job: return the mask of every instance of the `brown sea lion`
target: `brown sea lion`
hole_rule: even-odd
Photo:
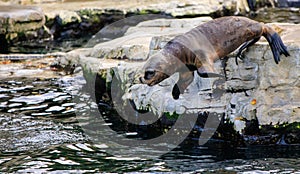
[[[193,71],[197,70],[198,74],[202,77],[212,76],[216,75],[213,64],[216,60],[224,57],[235,50],[240,47],[236,56],[239,57],[243,50],[257,42],[261,36],[264,36],[268,42],[271,48],[275,62],[278,64],[281,54],[289,56],[286,46],[283,43],[280,37],[271,27],[245,17],[229,16],[231,17],[223,17],[215,19],[200,25],[197,27],[182,35],[180,35],[169,41],[159,53],[154,55],[148,59],[144,67],[144,77],[140,78],[142,83],[152,86],[160,82],[176,72],[180,72],[180,77],[176,88],[182,93],[193,80]],[[175,99],[179,97],[173,95]]]

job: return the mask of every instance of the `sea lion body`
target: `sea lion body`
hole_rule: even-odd
[[[280,55],[290,56],[278,34],[270,27],[262,23],[243,17],[230,16],[232,17],[223,17],[215,19],[200,25],[186,33],[178,36],[168,42],[158,54],[154,55],[148,59],[144,67],[145,73],[143,78],[141,78],[141,82],[150,85],[150,86],[155,85],[176,72],[181,72],[179,86],[181,92],[191,83],[193,75],[193,71],[197,70],[198,74],[203,77],[210,73],[215,74],[213,64],[216,60],[224,57],[235,50],[240,47],[237,57],[241,54],[243,50],[252,45],[259,40],[261,36],[265,37],[269,43],[276,63],[280,62]]]

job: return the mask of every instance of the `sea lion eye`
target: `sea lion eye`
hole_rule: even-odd
[[[145,73],[144,79],[145,78],[147,80],[149,80],[154,77],[155,73],[155,70],[147,70]]]

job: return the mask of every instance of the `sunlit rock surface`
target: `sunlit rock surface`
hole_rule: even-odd
[[[209,17],[199,17],[201,18],[187,19],[159,19],[142,22],[137,25],[138,26],[127,28],[129,29],[125,32],[125,36],[106,42],[97,45],[93,47],[91,52],[89,55],[92,57],[102,58],[109,59],[118,59],[141,60],[145,60],[148,56],[150,50],[152,54],[152,52],[159,49],[169,40],[179,34],[182,34],[202,23],[212,19]],[[112,29],[115,27],[111,27]]]
[[[123,96],[123,99],[133,99],[135,103],[137,108],[142,109],[149,109],[153,111],[156,115],[160,116],[164,113],[189,114],[196,114],[200,112],[210,112],[223,113],[225,108],[226,102],[226,95],[223,95],[225,91],[221,91],[215,92],[213,84],[216,79],[202,79],[196,76],[195,76],[194,80],[185,92],[177,100],[173,99],[172,90],[174,86],[178,80],[178,72],[169,78],[163,81],[154,87],[150,87],[146,85],[142,84],[138,84],[134,85],[129,88],[129,92]]]
[[[142,56],[149,52],[150,55],[158,51],[169,40],[173,38],[176,32],[169,35],[163,33],[160,35],[149,26],[149,31],[153,31],[153,36],[148,36],[140,39],[140,37],[127,39],[136,31],[138,33],[136,27],[127,29],[129,34],[115,40],[97,45],[94,48],[82,51],[78,55],[76,50],[69,53],[69,57],[79,62],[83,62],[85,74],[89,74],[87,78],[92,77],[91,74],[99,73],[108,83],[111,79],[112,69],[124,91],[123,100],[132,99],[138,108],[145,108],[150,106],[150,110],[154,112],[159,116],[163,112],[167,112],[171,113],[175,112],[180,114],[185,112],[194,113],[201,111],[213,111],[224,112],[229,120],[235,123],[236,130],[241,131],[243,130],[247,120],[257,119],[260,125],[267,125],[271,124],[300,122],[300,97],[299,68],[300,64],[299,53],[300,40],[297,34],[300,28],[299,25],[283,24],[272,24],[280,34],[291,55],[290,57],[281,56],[281,62],[277,65],[274,61],[271,51],[265,39],[262,39],[256,44],[245,51],[243,60],[238,60],[239,64],[235,65],[235,53],[231,54],[228,59],[223,59],[216,62],[215,67],[219,73],[226,75],[226,81],[218,86],[221,83],[216,79],[211,78],[207,79],[200,78],[196,75],[194,81],[180,97],[177,101],[173,99],[170,91],[176,81],[168,79],[155,86],[151,87],[139,83],[138,79],[142,74],[143,62],[129,61],[138,59],[128,56],[122,56],[123,60],[117,60],[121,56],[110,54],[104,54],[99,50],[105,50],[111,53],[115,51],[126,54],[126,44],[128,43],[133,47],[142,43],[145,47],[132,51],[139,56],[138,60],[143,60],[147,58]],[[166,30],[171,31],[180,25],[168,28]],[[180,29],[178,34],[182,34],[185,29]],[[122,40],[124,44],[115,44]],[[148,31],[145,27],[141,27],[143,30]],[[157,26],[163,25],[163,21]],[[187,19],[184,23],[189,23]],[[93,80],[96,78],[91,78],[88,80]],[[148,46],[149,49],[144,49]]]
[[[45,18],[41,8],[32,6],[26,6],[26,7],[18,5],[6,5],[2,6],[0,3],[0,43],[1,45],[0,52],[7,52],[9,46],[14,40],[18,40],[23,37],[26,36],[28,40],[33,38],[48,37],[47,30],[43,27],[45,23]]]
[[[168,17],[190,17],[219,15],[223,13],[225,4],[221,1],[209,1],[193,2],[186,0],[180,2],[176,1],[164,1],[153,0],[149,1],[145,0],[141,1],[131,0],[124,3],[105,1],[65,1],[54,3],[52,1],[43,1],[39,2],[35,1],[14,1],[4,2],[0,1],[0,24],[1,28],[0,35],[0,40],[4,46],[0,51],[3,53],[18,51],[19,47],[33,46],[40,47],[44,47],[49,50],[47,42],[55,44],[55,41],[61,41],[71,39],[88,38],[96,33],[105,26],[112,23],[126,18],[132,16],[158,14]],[[127,26],[135,26],[140,20],[137,20]],[[32,7],[27,5],[32,3]],[[84,43],[77,43],[79,45]]]
[[[9,5],[5,6],[0,6],[0,23],[1,27],[0,34],[12,33],[16,33],[23,32],[40,28],[44,25],[45,21],[45,18],[41,8],[31,6],[27,6],[25,7],[23,6],[13,5],[7,6]]]

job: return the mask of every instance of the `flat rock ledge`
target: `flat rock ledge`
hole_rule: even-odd
[[[300,38],[298,34],[300,31],[300,25],[275,23],[269,24],[279,32],[291,55],[290,57],[281,56],[281,62],[277,65],[274,61],[271,51],[266,41],[262,39],[244,52],[244,59],[239,61],[239,65],[235,65],[235,53],[230,54],[228,59],[224,59],[216,62],[215,67],[220,73],[226,75],[226,82],[221,82],[215,78],[202,79],[196,75],[193,82],[178,100],[174,100],[170,92],[178,78],[177,74],[155,86],[151,87],[139,83],[138,78],[142,75],[141,71],[144,63],[147,58],[161,49],[165,43],[176,35],[184,33],[200,23],[212,19],[199,17],[191,19],[159,19],[152,21],[142,22],[135,27],[129,28],[124,36],[111,41],[101,43],[92,48],[82,49],[71,51],[64,57],[59,59],[57,62],[63,66],[73,64],[80,64],[83,68],[85,77],[88,83],[95,84],[95,74],[97,74],[107,83],[115,83],[112,73],[114,74],[120,86],[121,94],[117,100],[121,100],[124,105],[128,104],[127,99],[133,100],[138,108],[148,108],[159,117],[163,113],[177,114],[192,113],[197,113],[207,111],[221,113],[225,113],[227,120],[233,122],[236,130],[242,132],[245,127],[247,121],[258,120],[260,125],[271,125],[300,122]]]
[[[10,41],[17,39],[17,40],[21,37],[20,34],[21,33],[23,34],[27,32],[28,36],[33,34],[30,32],[43,28],[43,27],[45,23],[45,18],[44,13],[43,13],[41,8],[32,6],[9,5],[7,5],[1,6],[1,3],[0,6],[0,43],[1,45],[0,52],[6,52],[8,49]]]
[[[1,27],[0,34],[13,33],[38,29],[39,28],[43,26],[45,22],[45,18],[41,8],[30,6],[6,5],[8,6],[0,6],[0,23]]]

